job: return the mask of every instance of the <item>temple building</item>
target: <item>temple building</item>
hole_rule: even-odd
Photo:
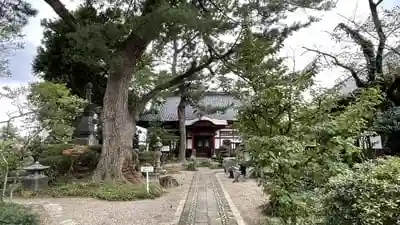
[[[233,126],[236,119],[237,109],[241,101],[226,93],[218,92],[206,92],[200,101],[200,105],[210,108],[226,108],[213,114],[208,114],[200,112],[189,105],[186,106],[186,118],[185,122],[186,130],[186,138],[187,154],[191,154],[192,150],[195,149],[197,157],[211,157],[216,150],[220,149],[223,144],[228,145],[233,149],[237,147],[241,140]],[[179,124],[177,111],[180,100],[180,96],[172,96],[166,98],[162,104],[156,108],[157,113],[151,113],[143,114],[139,119],[137,125],[145,128],[149,128],[153,122],[158,122],[163,128],[179,137]],[[165,146],[174,152],[179,147],[177,140],[163,140]]]

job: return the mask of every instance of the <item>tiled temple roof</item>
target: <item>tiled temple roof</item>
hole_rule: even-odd
[[[226,93],[220,92],[205,92],[200,102],[201,105],[213,107],[223,107],[232,106],[227,108],[224,112],[219,112],[212,114],[208,114],[202,115],[211,118],[221,120],[227,120],[234,121],[237,113],[237,108],[240,104],[240,101],[232,96]],[[139,121],[165,121],[163,122],[172,121],[178,121],[177,108],[180,101],[180,96],[174,96],[166,98],[163,104],[157,108],[158,114],[146,113],[140,116]],[[195,111],[191,106],[187,105],[186,108],[186,120],[191,120],[197,118],[198,116]]]

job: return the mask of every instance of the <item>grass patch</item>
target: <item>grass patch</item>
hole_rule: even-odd
[[[66,184],[60,184],[49,188],[48,190],[37,193],[31,191],[23,190],[20,192],[21,196],[26,197],[32,197],[40,195],[45,195],[55,197],[89,197],[102,200],[113,201],[129,201],[141,199],[153,199],[161,196],[163,192],[162,188],[158,185],[154,184],[150,184],[149,193],[147,193],[145,184],[140,184],[136,185],[121,183],[70,183]]]
[[[27,208],[21,205],[10,203],[1,202],[0,205],[0,224],[3,225],[40,225],[40,221],[39,216],[31,211]]]

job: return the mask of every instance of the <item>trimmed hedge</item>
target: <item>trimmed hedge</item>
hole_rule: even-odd
[[[38,215],[32,212],[27,208],[21,205],[10,203],[1,202],[0,205],[0,224],[3,225],[40,225],[40,221]]]

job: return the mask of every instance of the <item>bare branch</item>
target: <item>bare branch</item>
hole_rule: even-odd
[[[340,61],[339,59],[331,54],[319,51],[320,50],[311,49],[306,47],[302,47],[308,51],[313,52],[314,52],[325,57],[332,59],[334,65],[338,66],[350,72],[356,83],[357,87],[365,87],[366,85],[360,78],[358,75],[358,73],[351,67],[341,62]]]
[[[0,124],[6,123],[10,123],[12,120],[24,117],[35,113],[36,112],[30,111],[28,112],[22,113],[18,115],[10,117],[8,120],[0,121]]]
[[[377,37],[366,29],[358,24],[353,20],[344,16],[339,14],[339,15],[347,21],[353,24],[356,28],[361,30],[369,35],[370,37],[379,41],[379,37]],[[387,49],[400,56],[400,52],[394,47],[390,46],[386,44],[385,45],[385,46]],[[400,29],[400,27],[398,28],[393,30],[392,33],[399,29]],[[389,36],[390,36],[390,34],[386,35]],[[330,33],[328,32],[328,34],[332,34]]]
[[[368,79],[369,81],[373,81],[375,80],[376,68],[376,57],[374,49],[374,46],[372,42],[361,35],[358,31],[351,28],[345,24],[343,23],[339,23],[337,27],[338,28],[344,30],[347,34],[351,36],[351,37],[355,42],[355,43],[359,45],[362,50],[364,57],[366,61],[368,72]]]
[[[376,73],[381,74],[383,73],[382,69],[383,51],[385,47],[386,39],[386,37],[383,30],[381,21],[379,18],[377,11],[377,7],[383,0],[378,1],[378,3],[374,4],[373,0],[369,0],[369,5],[373,22],[374,22],[375,29],[378,35],[379,41],[375,61]]]

